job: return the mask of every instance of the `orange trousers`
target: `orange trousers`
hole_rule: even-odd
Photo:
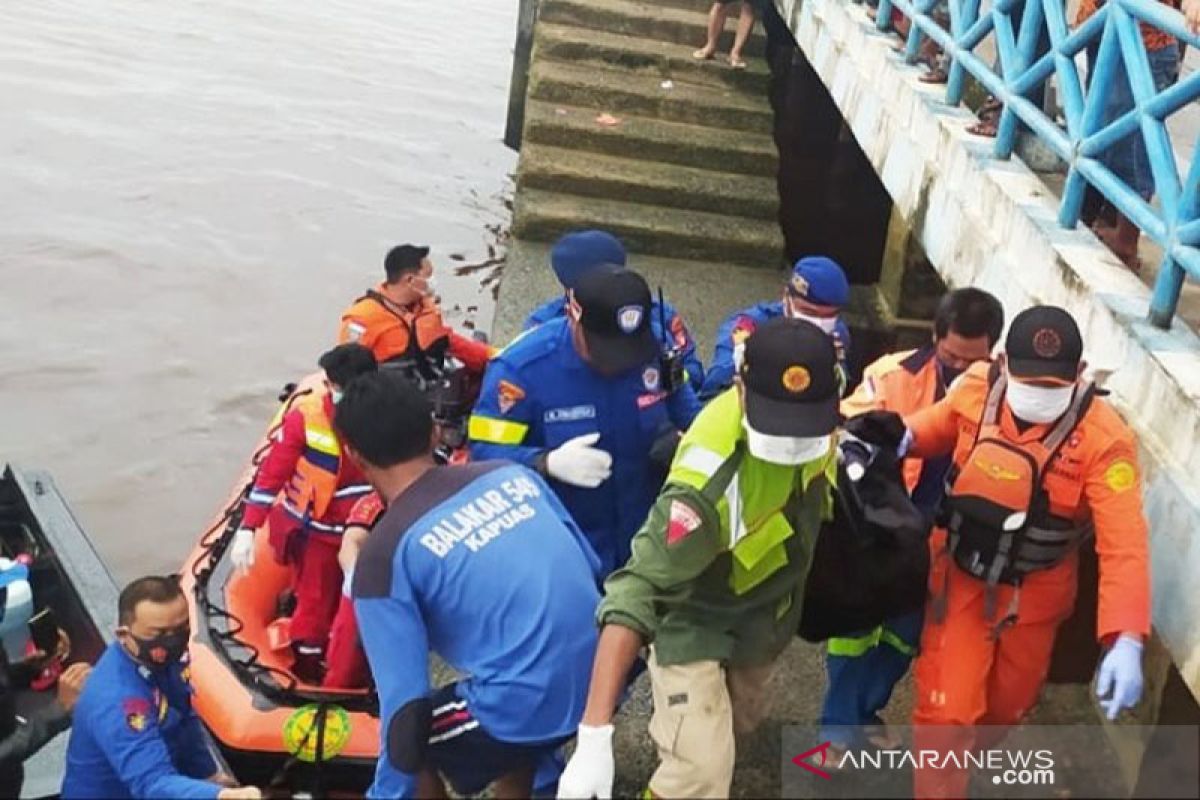
[[[927,607],[919,654],[914,666],[916,694],[913,716],[915,747],[939,751],[994,747],[1002,729],[976,730],[969,726],[1007,726],[1017,724],[1036,702],[1049,668],[1057,627],[1072,613],[1075,595],[1074,574],[1066,585],[1040,592],[1027,585],[1021,592],[1017,620],[996,634],[996,622],[1003,614],[1012,591],[1010,587],[1000,587],[996,619],[986,619],[984,584],[951,564],[944,553],[938,556],[931,570],[931,593],[945,592],[947,610],[940,621],[935,618],[932,600]],[[965,798],[969,776],[966,770],[946,769],[919,769],[914,772],[914,798]]]

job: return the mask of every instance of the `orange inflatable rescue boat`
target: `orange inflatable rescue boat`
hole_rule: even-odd
[[[190,650],[194,705],[233,773],[243,784],[323,795],[342,792],[362,793],[370,785],[379,751],[378,701],[370,690],[333,691],[300,683],[290,671],[292,659],[287,617],[280,614],[281,602],[291,584],[290,568],[277,563],[270,552],[265,525],[256,535],[256,555],[252,571],[246,575],[235,572],[227,551],[241,520],[243,505],[275,429],[295,398],[321,384],[321,375],[309,376],[287,396],[229,497],[228,502],[188,558],[182,570],[182,583],[190,605],[193,635]]]

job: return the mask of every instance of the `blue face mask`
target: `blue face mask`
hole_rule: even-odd
[[[330,392],[332,403],[336,405],[343,399],[344,393],[341,389],[333,388]]]

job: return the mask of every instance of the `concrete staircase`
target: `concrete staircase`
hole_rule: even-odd
[[[534,38],[512,231],[516,239],[548,243],[572,228],[599,227],[618,235],[632,253],[763,269],[774,281],[783,256],[783,240],[778,223],[777,154],[772,135],[773,116],[767,97],[768,70],[761,56],[765,43],[760,22],[746,51],[750,64],[747,70],[732,70],[725,60],[738,7],[734,5],[717,61],[699,62],[690,55],[704,40],[709,0],[660,0],[654,3],[625,0],[541,0]],[[605,113],[620,120],[607,126],[596,119]]]

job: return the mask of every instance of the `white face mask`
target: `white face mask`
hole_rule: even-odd
[[[428,297],[434,297],[437,293],[437,286],[436,279],[431,276],[424,279],[425,286],[424,295]]]
[[[796,313],[793,312],[792,317],[806,321],[819,327],[826,335],[830,335],[835,331],[838,320],[838,316],[828,317],[819,317]]]
[[[1075,388],[1074,384],[1060,387],[1046,387],[1036,386],[1014,380],[1009,376],[1005,394],[1005,401],[1014,415],[1024,421],[1037,424],[1053,422],[1065,414],[1070,405]]]
[[[756,431],[743,418],[743,426],[747,434],[747,446],[753,456],[765,462],[781,465],[796,466],[819,459],[830,453],[832,438],[829,434],[816,437],[790,437],[769,435]]]

